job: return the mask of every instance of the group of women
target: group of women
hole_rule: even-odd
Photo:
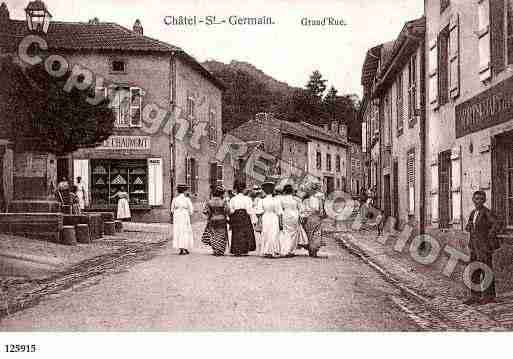
[[[206,202],[203,212],[207,217],[207,224],[202,236],[202,243],[211,246],[214,256],[221,256],[225,254],[229,245],[229,252],[235,256],[244,256],[257,250],[260,255],[266,257],[293,257],[297,249],[302,248],[308,250],[310,256],[316,257],[320,248],[323,244],[321,232],[321,223],[323,208],[320,191],[320,186],[314,186],[301,197],[297,196],[291,185],[285,185],[280,193],[275,190],[275,185],[271,182],[266,182],[260,187],[256,187],[251,191],[247,191],[242,183],[235,184],[235,195],[229,197],[223,188],[215,188],[212,193],[211,199]],[[193,204],[186,194],[187,186],[181,185],[177,187],[179,195],[172,201],[173,223],[173,244],[175,248],[180,250],[179,255],[189,254],[193,246],[193,234],[190,217],[193,212]]]

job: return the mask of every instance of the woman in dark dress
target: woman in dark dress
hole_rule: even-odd
[[[250,197],[244,195],[245,186],[241,183],[236,183],[235,188],[237,194],[230,201],[230,225],[232,232],[230,252],[235,256],[246,255],[250,252],[256,250],[256,244],[253,226],[251,219],[251,215],[254,211],[253,206],[253,202]]]
[[[202,242],[207,245],[211,246],[213,250],[213,255],[217,256],[221,256],[225,253],[228,240],[228,232],[227,228],[229,209],[227,204],[223,197],[224,197],[224,189],[220,187],[213,190],[212,198],[206,202],[203,213],[206,214],[208,219],[206,228],[202,236]]]

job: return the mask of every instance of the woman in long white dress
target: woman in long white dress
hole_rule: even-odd
[[[280,252],[282,256],[289,257],[294,256],[294,253],[298,246],[308,244],[308,239],[306,233],[300,224],[299,219],[299,213],[301,204],[297,198],[293,196],[293,189],[292,185],[288,184],[284,186],[283,194],[280,199],[283,210],[283,229],[280,236]]]
[[[87,196],[86,190],[83,182],[82,181],[82,177],[78,177],[76,178],[77,194],[79,202],[79,206],[82,211],[85,209]]]
[[[119,191],[118,191],[110,198],[114,198],[116,197],[118,198],[117,209],[117,219],[122,220],[127,220],[131,218],[131,214],[129,204],[129,195],[126,191],[125,187],[123,186],[122,186]]]
[[[171,210],[173,214],[173,248],[180,250],[179,255],[183,255],[190,254],[189,250],[192,250],[194,245],[193,234],[191,223],[191,217],[194,211],[192,201],[185,194],[188,187],[185,185],[178,185],[177,188],[178,196],[173,199],[171,205]]]
[[[279,243],[280,232],[279,217],[282,216],[283,212],[280,200],[272,195],[274,188],[274,183],[270,182],[266,182],[261,186],[266,194],[265,198],[258,202],[257,214],[262,214],[262,225],[261,246],[260,255],[267,257],[280,257],[280,241]]]

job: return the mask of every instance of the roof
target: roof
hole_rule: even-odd
[[[319,127],[306,122],[302,122],[299,124],[294,123],[295,125],[299,125],[305,128],[306,131],[310,131],[309,137],[312,138],[345,146],[349,146],[348,145],[347,141],[341,136],[336,135]]]
[[[361,85],[365,86],[370,84],[375,76],[379,63],[381,49],[383,45],[381,44],[368,50],[366,54],[362,68],[361,81]]]
[[[393,41],[393,46],[387,50],[387,56],[382,58],[382,65],[380,69],[379,77],[384,76],[386,72],[392,63],[394,59],[398,54],[405,42],[409,40],[415,40],[419,41],[424,39],[426,28],[426,20],[424,16],[423,17],[413,20],[406,22],[397,39]]]
[[[218,87],[224,90],[225,88],[224,84],[216,78],[197,61],[182,49],[176,46],[134,32],[118,24],[109,22],[90,23],[76,22],[64,22],[52,21],[49,28],[46,38],[47,43],[50,50],[96,51],[125,51],[161,53],[174,55],[175,54],[183,59]],[[26,22],[21,20],[8,20],[8,26],[2,26],[2,32],[5,32],[10,39],[9,44],[18,44],[23,38],[29,34]]]
[[[265,138],[262,138],[261,131],[251,131],[252,126],[260,126],[263,124],[267,124],[277,130],[286,135],[289,135],[307,142],[311,140],[318,140],[335,144],[347,147],[348,143],[341,137],[328,132],[323,129],[311,124],[304,122],[299,123],[282,120],[281,120],[274,117],[259,121],[255,119],[250,120],[229,132],[231,136],[239,138],[244,141],[254,141],[258,140],[265,141]]]

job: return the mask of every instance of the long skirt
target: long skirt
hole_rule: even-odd
[[[189,250],[193,248],[194,244],[192,227],[191,225],[189,212],[185,209],[177,209],[173,214],[173,248],[178,249],[185,249]]]
[[[322,237],[321,224],[321,218],[317,215],[310,215],[306,220],[304,227],[306,233],[308,238],[308,247],[309,251],[317,252],[321,246],[325,245]]]
[[[283,229],[280,235],[280,253],[284,256],[288,255],[292,255],[299,245],[307,245],[308,239],[306,233],[301,225],[300,226],[298,212],[296,211],[285,211],[283,218]]]
[[[239,209],[234,212],[230,217],[230,225],[232,232],[231,242],[230,253],[237,255],[246,254],[256,249],[256,245],[254,232],[252,223],[249,214],[243,209]]]
[[[227,222],[219,222],[217,223],[209,222],[206,227],[203,233],[201,242],[212,247],[214,255],[224,255],[227,246],[228,238]]]
[[[278,217],[275,213],[269,212],[265,212],[262,217],[262,228],[261,245],[260,254],[264,256],[280,256],[280,236],[279,221]]]
[[[117,219],[126,219],[131,217],[130,209],[128,201],[126,198],[122,198],[118,200],[117,209]]]

